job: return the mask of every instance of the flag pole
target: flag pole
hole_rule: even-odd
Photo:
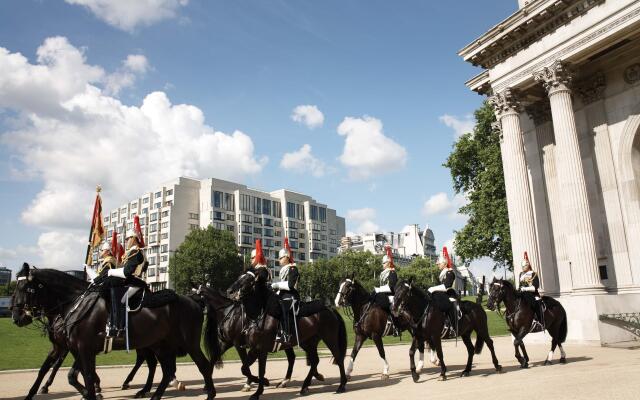
[[[88,265],[89,263],[89,257],[91,252],[92,238],[95,225],[96,203],[94,200],[94,208],[91,219],[91,225],[88,238],[86,255],[85,256],[85,264]],[[100,185],[96,185],[96,193],[98,197],[102,189]],[[84,280],[87,280],[87,275],[86,266],[83,267],[84,275]],[[97,196],[96,199],[97,201]]]

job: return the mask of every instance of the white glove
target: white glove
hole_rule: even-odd
[[[535,287],[531,286],[527,286],[525,287],[520,287],[520,291],[527,292],[535,292]]]
[[[380,287],[375,287],[374,289],[376,293],[390,293],[391,291],[389,285],[385,285]]]
[[[86,263],[85,266],[86,269],[85,269],[87,276],[91,282],[98,276],[97,271],[91,268],[86,266]]]
[[[126,277],[124,272],[124,268],[117,268],[115,269],[109,269],[108,272],[108,276],[112,276],[117,277],[122,279],[126,279]]]
[[[438,291],[446,291],[446,288],[444,284],[439,285],[428,288],[428,292],[432,293]]]
[[[288,282],[284,281],[280,281],[282,282],[273,282],[271,286],[273,290],[289,290],[289,287]]]

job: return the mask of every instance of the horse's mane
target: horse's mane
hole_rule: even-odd
[[[505,286],[510,289],[515,291],[515,289],[513,285],[510,281],[502,279],[502,280],[498,281],[504,286]]]
[[[36,279],[45,285],[53,291],[62,294],[75,294],[84,291],[88,286],[88,282],[82,280],[62,271],[54,269],[35,269],[31,271],[31,275]]]

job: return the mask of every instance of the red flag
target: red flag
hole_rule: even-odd
[[[142,232],[139,220],[139,216],[135,214],[134,219],[134,231],[137,237],[139,244],[140,248],[144,248],[145,246],[144,238]]]

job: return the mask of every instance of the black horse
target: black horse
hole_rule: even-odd
[[[534,310],[530,307],[522,296],[514,287],[512,283],[506,280],[499,280],[494,278],[490,286],[487,308],[491,310],[499,310],[502,302],[506,307],[505,319],[509,329],[514,337],[515,356],[523,369],[528,367],[529,359],[522,339],[532,330],[532,323],[535,315]],[[567,333],[567,319],[566,312],[561,304],[557,300],[544,295],[541,300],[546,308],[543,317],[546,329],[552,337],[552,343],[550,351],[543,365],[548,365],[552,363],[553,354],[557,346],[560,348],[561,354],[560,363],[566,363],[566,355],[562,345],[566,339]]]
[[[256,295],[256,286],[264,287],[265,282],[257,282],[260,277],[246,272],[227,291],[230,298],[242,301],[248,315],[259,315],[258,320],[251,324],[246,331],[246,342],[252,351],[257,354],[259,365],[259,379],[257,391],[250,398],[257,400],[264,390],[264,377],[268,352],[273,351],[279,326],[280,308],[278,296],[269,289],[261,295]],[[310,369],[303,383],[300,394],[308,393],[312,378],[317,374],[317,367],[319,360],[317,348],[321,339],[332,353],[334,363],[338,366],[340,373],[340,382],[336,393],[344,393],[347,380],[344,369],[344,358],[346,353],[347,335],[343,319],[337,311],[318,304],[308,316],[299,316],[296,321],[299,341],[294,337],[293,342],[298,344],[306,353]]]
[[[384,346],[382,340],[386,329],[389,313],[378,305],[370,301],[370,295],[364,287],[352,276],[342,280],[335,301],[336,307],[351,307],[353,315],[353,327],[355,334],[355,340],[348,365],[346,371],[347,376],[351,376],[356,357],[366,339],[372,339],[376,346],[380,357],[383,361],[383,369],[381,377],[384,380],[389,378],[389,365],[387,361]],[[423,363],[424,357],[424,344],[420,341],[420,362]],[[401,330],[406,330],[409,326],[407,325],[397,327]],[[405,319],[399,318],[400,323]]]
[[[399,281],[395,289],[395,299],[392,312],[399,317],[403,316],[411,318],[414,335],[414,339],[409,353],[413,380],[417,382],[419,378],[419,372],[414,365],[414,357],[415,349],[421,341],[425,341],[429,344],[430,348],[435,350],[440,362],[441,374],[441,379],[446,380],[446,367],[443,356],[441,338],[444,330],[445,314],[438,309],[433,302],[432,294],[421,290],[410,282]],[[457,334],[462,338],[468,353],[467,364],[460,376],[470,376],[474,354],[480,354],[485,343],[491,352],[492,361],[497,372],[502,372],[502,367],[497,360],[492,340],[489,335],[487,317],[485,312],[480,305],[469,301],[461,301],[460,305],[462,316],[458,323]],[[471,338],[471,333],[476,332],[476,342],[474,347]]]
[[[30,270],[27,265],[18,275],[18,282],[14,296],[14,321],[18,322],[28,310],[39,309],[47,314],[56,312],[63,316],[68,346],[83,374],[87,393],[85,397],[92,400],[96,398],[95,389],[95,362],[96,352],[103,347],[108,305],[98,292],[85,291],[79,299],[72,288],[79,288],[82,281],[60,271],[47,269],[39,270]],[[208,399],[215,397],[215,390],[212,380],[212,365],[202,352],[200,345],[201,332],[203,324],[203,312],[196,302],[184,296],[177,296],[176,300],[163,306],[151,309],[143,308],[139,312],[130,314],[129,323],[130,348],[150,348],[162,366],[163,378],[153,396],[154,400],[160,398],[175,375],[177,356],[188,353],[197,365],[204,378]],[[207,319],[204,343],[214,363],[220,360],[220,347],[217,336],[217,321],[213,310]]]
[[[251,374],[249,366],[256,360],[257,356],[255,353],[247,354],[246,347],[246,340],[244,332],[253,319],[247,316],[241,303],[230,299],[218,290],[212,288],[201,286],[197,292],[200,295],[209,303],[216,312],[219,323],[219,335],[222,342],[222,354],[232,347],[236,348],[242,362],[242,373],[247,377],[247,381],[242,390],[247,391],[251,389],[250,383],[258,383],[259,379]],[[284,349],[288,362],[288,366],[285,378],[276,387],[283,388],[287,386],[290,381],[295,361],[295,351],[291,348]],[[323,382],[324,377],[316,371],[315,378]],[[265,378],[263,382],[264,386],[269,386],[269,381]]]

